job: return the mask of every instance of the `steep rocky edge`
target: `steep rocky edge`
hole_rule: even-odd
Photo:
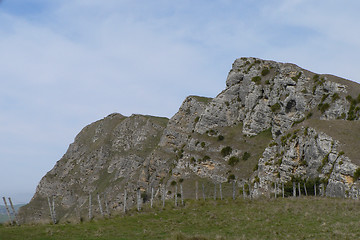
[[[119,114],[113,114],[84,128],[78,135],[65,154],[56,164],[52,170],[43,177],[31,202],[19,211],[23,222],[46,222],[50,220],[47,197],[54,195],[56,200],[57,218],[61,221],[86,217],[89,193],[95,198],[97,193],[101,194],[102,200],[106,198],[112,211],[122,210],[125,188],[128,192],[127,206],[132,206],[135,202],[136,192],[139,188],[145,202],[152,186],[158,199],[164,188],[171,189],[174,181],[181,182],[190,189],[194,187],[194,181],[199,181],[206,184],[233,181],[239,186],[250,186],[252,196],[267,196],[274,192],[273,183],[283,183],[287,186],[294,181],[304,181],[317,183],[323,185],[328,196],[356,197],[359,189],[358,181],[360,160],[356,144],[359,142],[360,90],[359,84],[333,76],[314,74],[295,65],[252,58],[240,58],[234,62],[226,81],[226,89],[213,99],[195,96],[187,97],[177,113],[169,120],[165,118],[137,115],[126,117]],[[183,193],[188,197],[194,197],[193,190]],[[168,190],[166,197],[171,198],[174,193]]]

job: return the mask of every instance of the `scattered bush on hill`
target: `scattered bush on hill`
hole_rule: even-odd
[[[224,157],[227,156],[232,153],[232,148],[230,146],[226,146],[228,147],[224,147],[221,151],[221,155]]]

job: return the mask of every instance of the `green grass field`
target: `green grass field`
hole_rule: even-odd
[[[258,200],[248,201],[238,200],[234,201],[230,200],[216,201],[210,200],[197,202],[193,200],[186,202],[186,206],[175,208],[169,205],[173,202],[167,202],[168,206],[163,211],[159,208],[151,209],[145,209],[141,212],[131,211],[125,216],[120,215],[105,219],[100,219],[77,224],[39,225],[18,227],[0,226],[0,239],[123,239],[360,239],[360,201],[341,199],[320,198],[308,197],[309,198]]]

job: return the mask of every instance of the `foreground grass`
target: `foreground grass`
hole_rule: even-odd
[[[238,200],[234,202],[230,200],[218,201],[187,201],[185,207],[173,208],[169,206],[164,210],[153,210],[145,209],[142,213],[131,212],[125,216],[117,216],[107,219],[77,224],[42,225],[16,227],[0,226],[0,239],[138,239],[360,239],[360,202],[352,200],[321,198],[299,198],[297,199],[279,199],[246,201]]]

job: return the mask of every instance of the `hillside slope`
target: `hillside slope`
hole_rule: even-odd
[[[61,220],[74,219],[86,216],[89,194],[95,199],[98,193],[112,211],[120,211],[124,204],[124,190],[127,190],[127,207],[135,204],[137,189],[146,202],[153,187],[155,190],[155,197],[160,198],[165,190],[166,198],[173,198],[174,192],[165,189],[173,189],[172,185],[181,183],[189,189],[194,188],[194,182],[199,181],[205,184],[222,183],[235,180],[238,187],[249,186],[252,196],[268,195],[274,192],[273,183],[289,185],[294,181],[321,185],[328,196],[358,197],[357,171],[360,161],[357,150],[352,148],[359,139],[360,93],[359,84],[330,75],[319,75],[303,69],[295,65],[252,58],[240,58],[235,61],[226,81],[226,88],[214,98],[190,96],[185,99],[178,112],[170,119],[138,115],[127,117],[117,114],[113,114],[84,128],[75,139],[62,159],[58,161],[52,170],[43,177],[31,202],[20,210],[20,216],[24,222],[40,222],[49,220],[47,197],[55,196],[57,213],[57,218]],[[194,191],[184,192],[187,197],[194,198]]]

